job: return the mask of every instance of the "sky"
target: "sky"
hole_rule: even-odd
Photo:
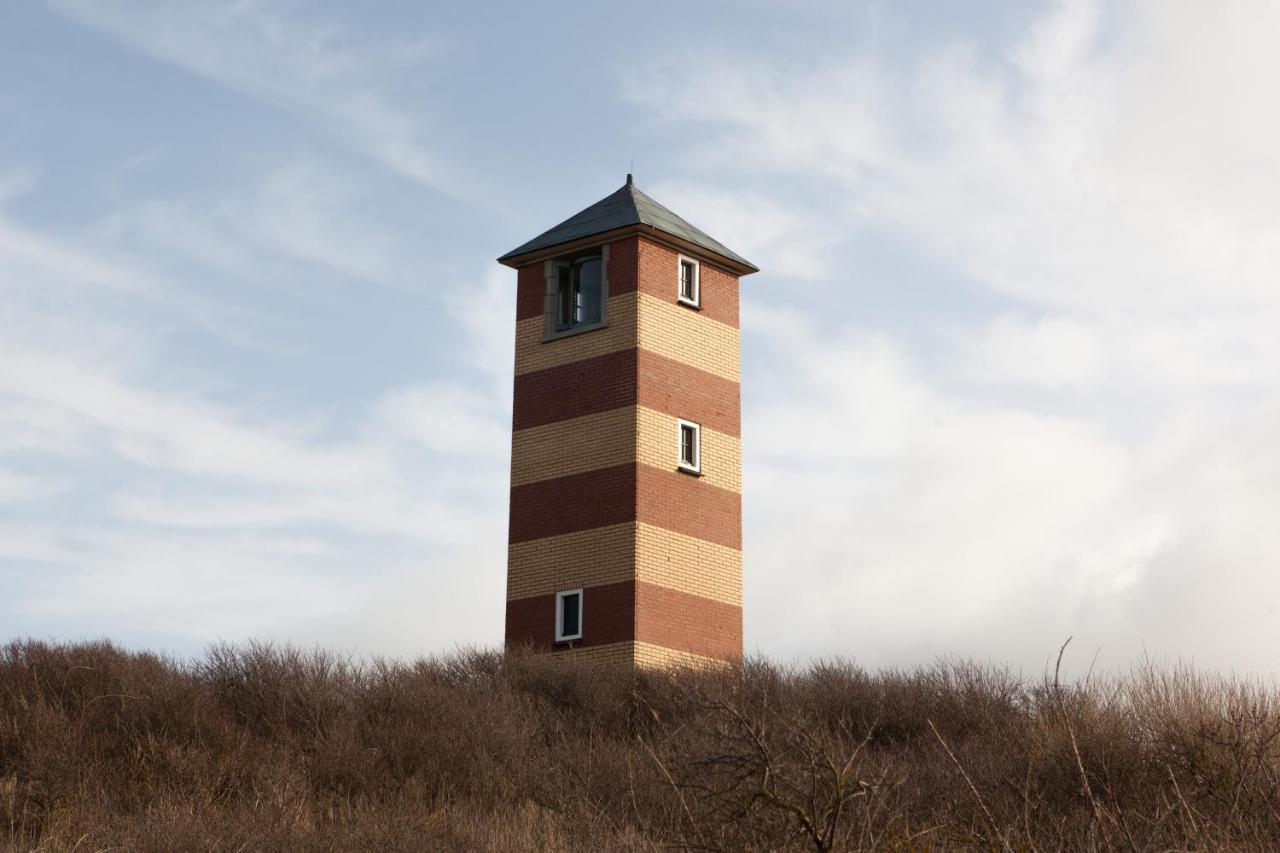
[[[838,3],[444,4],[57,0],[3,6],[0,36],[0,635],[69,640],[100,637],[186,656],[215,641],[278,640],[371,655],[418,656],[502,640],[516,275],[493,259],[619,187],[630,169],[640,188],[762,268],[741,284],[746,651],[796,663],[838,656],[872,667],[909,667],[949,656],[994,662],[1037,674],[1072,635],[1068,667],[1122,669],[1143,657],[1274,676],[1280,664],[1280,110],[1279,5],[1268,2]]]

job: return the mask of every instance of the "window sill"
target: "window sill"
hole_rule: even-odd
[[[703,476],[702,472],[698,469],[694,469],[682,466],[677,466],[677,472],[694,477],[699,477]]]
[[[581,645],[582,641],[581,634],[573,638],[558,639],[553,642],[553,646],[558,649],[567,650]]]
[[[700,311],[701,309],[700,302],[695,302],[687,300],[681,297],[677,297],[677,304],[690,309]]]
[[[540,341],[544,343],[594,331],[608,327],[608,321],[601,321],[601,322],[588,325],[579,326],[566,330],[544,334]]]

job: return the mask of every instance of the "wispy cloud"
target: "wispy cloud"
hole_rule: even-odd
[[[1258,514],[1275,497],[1264,476],[1221,477],[1234,466],[1268,470],[1280,461],[1274,442],[1255,441],[1280,410],[1280,340],[1265,331],[1280,324],[1280,236],[1275,217],[1280,171],[1259,168],[1261,149],[1280,146],[1280,121],[1256,109],[1277,69],[1275,54],[1255,29],[1274,9],[1145,3],[1120,11],[1091,2],[1061,2],[995,59],[959,39],[903,61],[866,51],[784,65],[765,55],[678,50],[665,86],[626,85],[630,98],[692,139],[686,154],[702,173],[672,190],[712,211],[718,185],[782,200],[786,215],[757,217],[740,232],[789,278],[798,271],[811,279],[781,288],[744,285],[744,369],[749,635],[809,652],[847,647],[874,661],[899,661],[946,649],[1000,657],[1036,638],[1021,663],[1032,666],[1054,639],[1073,633],[1108,645],[1115,665],[1148,648],[1198,655],[1208,662],[1265,668],[1270,664],[1210,628],[1226,611],[1196,603],[1230,589],[1273,587],[1263,554],[1278,545]],[[873,234],[891,234],[900,255],[929,262],[938,281],[904,295],[868,295],[902,283],[880,258],[870,280],[858,252]],[[1256,636],[1280,640],[1269,612],[1228,595]],[[864,316],[888,300],[917,315],[889,323]],[[814,633],[799,638],[786,624],[795,607],[805,610]],[[1231,544],[1235,534],[1263,547],[1251,556]],[[808,264],[786,256],[787,245],[825,262]],[[1244,445],[1259,457],[1249,464],[1233,450]]]
[[[130,2],[97,3],[80,0],[54,0],[52,7],[73,20],[96,28],[161,60],[182,67],[224,86],[295,113],[356,152],[372,157],[397,173],[428,187],[461,196],[462,186],[457,164],[442,162],[429,142],[442,129],[433,127],[421,105],[408,106],[389,95],[396,73],[440,55],[440,42],[429,35],[366,46],[356,43],[337,21],[313,21],[298,8],[253,2],[228,2],[187,6],[160,6]]]

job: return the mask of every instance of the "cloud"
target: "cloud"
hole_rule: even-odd
[[[1227,434],[1213,418],[1171,421],[1152,439],[1131,441],[1088,413],[1041,415],[1016,401],[1004,405],[956,395],[941,376],[922,375],[891,341],[846,328],[818,331],[811,322],[753,323],[743,330],[766,349],[771,376],[756,375],[757,386],[786,376],[785,394],[756,393],[744,416],[747,642],[771,653],[800,657],[844,652],[872,664],[903,664],[946,653],[1012,662],[1034,673],[1057,642],[1073,634],[1091,649],[1103,646],[1102,668],[1123,667],[1146,652],[1191,657],[1204,665],[1271,672],[1265,651],[1277,642],[1269,555],[1280,543],[1269,515],[1276,499],[1280,451],[1272,437],[1280,426],[1280,408],[1273,404],[1248,427],[1233,422]]]
[[[96,3],[79,0],[55,0],[53,8],[77,22],[96,28],[162,61],[182,67],[226,87],[290,111],[310,121],[334,139],[421,185],[462,196],[461,181],[456,164],[446,164],[435,154],[429,141],[440,129],[431,126],[421,110],[407,108],[388,94],[396,73],[422,63],[441,53],[437,40],[423,36],[407,41],[361,45],[339,24],[310,20],[296,9],[261,3],[219,3],[196,6],[155,6],[131,2]]]
[[[60,479],[11,471],[0,468],[0,504],[14,504],[41,500],[67,490],[67,484]]]
[[[353,176],[315,158],[291,158],[231,187],[220,186],[203,195],[181,200],[146,200],[113,213],[101,231],[116,242],[127,241],[145,253],[171,252],[241,283],[264,287],[296,287],[292,277],[280,273],[301,264],[365,284],[409,289],[415,285],[415,270],[425,262],[407,244],[402,225],[370,209],[370,194],[362,190]],[[313,297],[319,286],[312,276],[306,287]]]
[[[1280,296],[1273,273],[1280,265],[1280,173],[1260,164],[1280,143],[1280,120],[1256,109],[1280,68],[1259,28],[1279,13],[1261,5],[1141,4],[1121,9],[1092,2],[1060,2],[992,57],[957,35],[923,53],[889,57],[870,48],[787,63],[772,54],[682,50],[654,61],[667,74],[664,86],[623,85],[633,102],[670,125],[698,176],[674,182],[688,199],[715,198],[729,184],[742,198],[781,197],[787,211],[732,245],[777,263],[744,285],[744,426],[748,639],[796,655],[848,652],[870,663],[904,663],[947,651],[1010,660],[1033,670],[1067,634],[1108,648],[1103,665],[1122,666],[1146,650],[1192,656],[1209,665],[1274,668],[1258,650],[1280,642],[1275,616],[1242,591],[1272,589],[1266,556],[1280,546],[1265,517],[1276,496],[1265,474],[1280,458],[1274,434],[1280,398]],[[870,271],[859,252],[872,244],[927,266],[931,281],[894,296],[907,280],[881,256]],[[796,264],[779,247],[789,243],[815,260]]]
[[[1096,328],[1063,316],[1043,317],[1033,322],[1013,314],[1004,314],[994,317],[982,338],[961,341],[970,349],[970,362],[963,368],[968,378],[977,383],[1024,383],[1032,385],[1054,387],[1074,385],[1095,384],[1102,380],[1106,366],[1103,356],[1103,345]]]
[[[322,640],[324,625],[340,626],[352,643],[371,635],[404,652],[445,641],[488,642],[496,635],[492,601],[465,594],[422,626],[420,612],[362,609],[354,602],[386,602],[411,573],[419,589],[448,577],[467,577],[478,553],[502,576],[511,358],[487,372],[480,385],[459,377],[375,388],[371,399],[340,417],[305,410],[294,414],[265,386],[242,394],[217,367],[172,361],[167,326],[191,331],[201,300],[163,292],[168,279],[73,241],[0,222],[0,268],[21,273],[7,281],[0,326],[0,453],[40,476],[0,465],[0,503],[23,512],[24,523],[0,522],[0,563],[23,568],[0,615],[10,630],[85,636],[106,632],[130,642],[190,650],[213,637],[267,636]],[[278,263],[312,262],[272,243],[261,255]],[[195,217],[195,240],[215,251],[222,238]],[[500,302],[494,281],[480,276],[472,292]],[[470,331],[481,334],[485,323],[462,324],[461,354],[471,352]],[[105,243],[123,232],[106,228],[94,236]],[[141,253],[154,244],[143,239],[133,250]],[[512,307],[502,322],[509,335]]]

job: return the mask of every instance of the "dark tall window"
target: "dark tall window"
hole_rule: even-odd
[[[555,332],[566,331],[576,327],[601,323],[602,317],[602,283],[603,275],[602,262],[600,256],[589,256],[559,263],[559,267],[555,300]]]
[[[556,642],[564,641],[582,638],[582,589],[557,593],[556,598]]]

